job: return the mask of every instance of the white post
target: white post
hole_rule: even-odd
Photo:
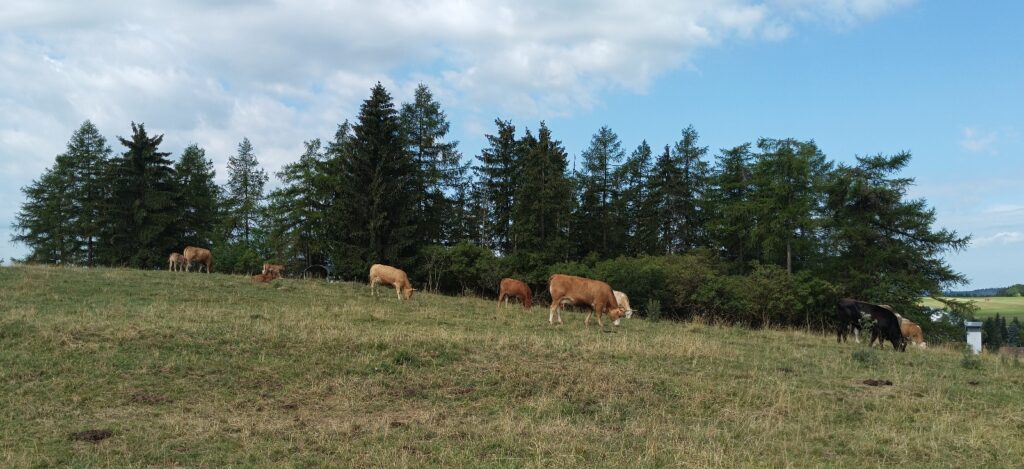
[[[979,354],[982,349],[982,334],[981,332],[982,322],[977,322],[969,321],[965,322],[966,330],[966,340],[974,354]]]

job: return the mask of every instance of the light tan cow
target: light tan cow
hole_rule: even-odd
[[[169,257],[168,262],[168,271],[182,271],[184,267],[185,260],[184,256],[180,253],[172,252]]]
[[[284,265],[267,263],[264,263],[263,266],[262,274],[274,273],[277,276],[281,276],[285,269]]]
[[[618,306],[625,310],[625,318],[629,319],[632,315],[633,311],[630,306],[628,297],[625,293],[615,290],[617,291],[613,291]],[[616,319],[613,324],[617,326],[619,325],[620,319]]]
[[[900,323],[901,333],[906,340],[921,348],[926,348],[927,345],[923,337],[923,331],[919,325],[908,319],[907,319],[896,313],[896,315]]]
[[[212,254],[208,249],[190,246],[187,246],[184,250],[185,268],[186,272],[189,272],[192,263],[196,262],[200,263],[199,272],[201,272],[204,265],[206,268],[206,272],[209,273],[212,265]]]
[[[251,283],[267,283],[274,279],[278,278],[277,274],[271,273],[264,274],[258,274],[251,277]]]
[[[585,325],[589,326],[590,317],[596,315],[599,326],[604,330],[601,316],[606,314],[613,323],[625,313],[625,309],[619,306],[611,288],[607,283],[597,280],[561,274],[554,274],[549,279],[549,289],[551,296],[551,303],[549,317],[549,323],[554,324],[555,320],[562,324],[559,311],[564,305],[578,305],[591,307],[591,311],[585,319]]]
[[[509,298],[517,298],[521,301],[523,308],[529,310],[532,306],[532,293],[530,287],[522,281],[510,278],[503,278],[500,283],[499,290],[498,307],[504,299],[507,308]]]
[[[377,285],[381,283],[388,284],[395,287],[399,300],[411,298],[412,294],[417,289],[413,289],[406,273],[400,269],[382,264],[375,264],[371,266],[369,273],[369,282],[372,295],[377,295]]]

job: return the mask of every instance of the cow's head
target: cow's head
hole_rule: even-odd
[[[610,308],[608,312],[609,319],[611,319],[614,326],[619,326],[621,319],[626,313],[626,309],[622,307]]]
[[[411,287],[411,286],[407,286],[402,289],[404,299],[410,299],[414,291],[417,291],[417,289]]]

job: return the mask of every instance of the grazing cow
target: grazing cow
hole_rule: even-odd
[[[264,263],[263,266],[262,274],[274,273],[277,276],[281,276],[284,270],[284,265],[276,264]]]
[[[179,271],[183,270],[185,260],[184,256],[180,253],[172,252],[169,257],[168,262],[169,267],[168,268],[169,271]]]
[[[628,296],[624,293],[620,291],[613,291],[616,301],[619,306],[625,310],[625,318],[629,319],[632,315],[633,311],[630,306]],[[613,324],[617,326],[619,325],[619,318]]]
[[[856,342],[860,343],[859,335],[861,328],[861,320],[869,316],[857,308],[848,305],[844,306],[844,300],[840,300],[837,309],[837,342],[841,343],[847,340],[847,335],[852,332]]]
[[[371,289],[371,294],[377,295],[377,284],[382,283],[391,285],[395,287],[399,300],[411,298],[412,294],[416,289],[412,288],[411,284],[405,272],[394,267],[380,264],[375,264],[371,266],[369,273],[369,282]]]
[[[559,311],[564,304],[587,306],[592,310],[585,320],[585,324],[589,326],[590,317],[596,315],[598,323],[603,331],[604,327],[600,316],[607,314],[611,321],[617,321],[625,312],[624,308],[619,306],[611,288],[606,282],[562,274],[554,274],[549,279],[549,289],[551,296],[551,303],[549,317],[549,323],[553,324],[557,317],[558,324],[562,324]]]
[[[201,272],[204,265],[206,268],[206,272],[209,273],[212,265],[212,254],[208,249],[190,246],[188,246],[184,249],[185,269],[189,273],[192,263],[196,262],[200,263],[199,272]]]
[[[904,320],[900,325],[901,333],[905,340],[906,340],[921,348],[926,348],[927,345],[923,337],[923,331],[919,325],[909,320]]]
[[[857,316],[862,313],[869,315],[875,321],[869,346],[877,340],[882,344],[888,339],[896,350],[905,351],[906,344],[900,330],[899,320],[891,309],[878,305],[845,298],[839,301],[838,308],[841,322],[843,317],[849,318]],[[846,332],[840,329],[840,334]]]
[[[267,273],[263,274],[259,274],[251,276],[251,283],[267,283],[274,279],[278,278],[277,274],[271,273]]]
[[[532,306],[532,293],[530,287],[522,281],[510,278],[504,278],[500,281],[499,290],[498,307],[504,301],[507,308],[509,298],[518,298],[522,304],[523,308],[529,310]]]

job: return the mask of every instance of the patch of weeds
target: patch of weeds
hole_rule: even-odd
[[[18,319],[19,320],[6,321],[0,324],[0,340],[9,339],[17,339],[26,336],[30,336],[35,334],[36,330],[37,329],[24,320]]]
[[[423,362],[417,355],[412,352],[405,349],[400,349],[395,352],[392,358],[392,363],[398,366],[421,367]]]
[[[863,349],[852,351],[851,357],[853,361],[864,366],[875,366],[879,361],[878,352],[871,348]]]
[[[982,368],[982,361],[980,356],[972,354],[965,354],[961,361],[961,365],[964,369],[968,369],[979,370]]]
[[[662,317],[662,313],[661,304],[659,300],[652,298],[647,301],[645,306],[645,310],[647,318],[652,321],[659,321]]]
[[[656,395],[664,397],[673,398],[677,397],[679,393],[675,386],[663,379],[660,379],[654,383],[652,387],[653,391]]]

